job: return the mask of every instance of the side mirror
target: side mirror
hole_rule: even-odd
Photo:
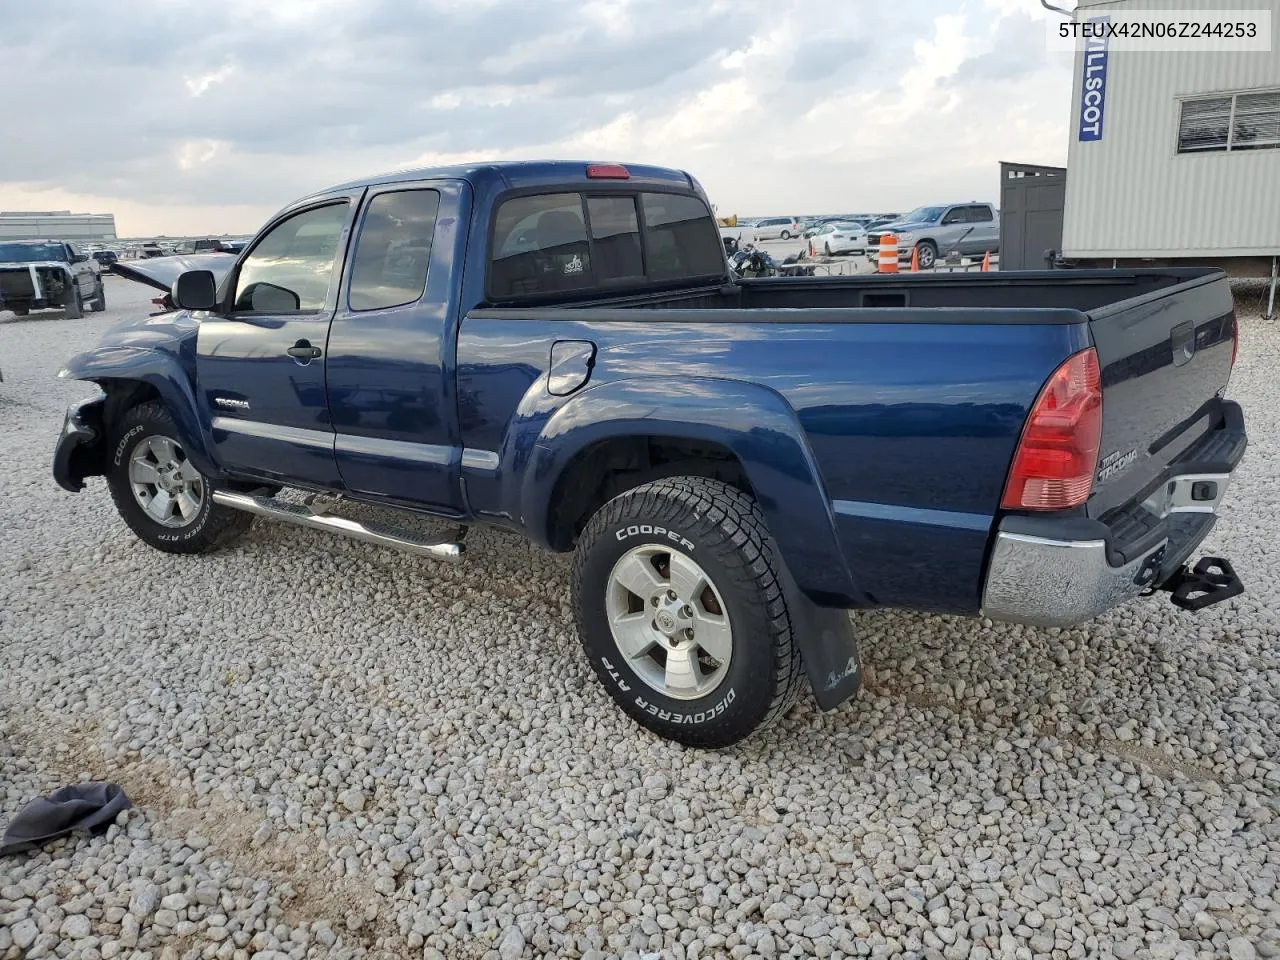
[[[181,309],[206,311],[214,309],[217,305],[216,281],[212,272],[207,270],[191,270],[181,274],[172,286],[171,295],[173,302]]]
[[[265,281],[259,281],[249,285],[239,294],[235,309],[267,314],[284,313],[297,313],[300,308],[300,299],[297,293],[284,287]]]
[[[71,263],[81,263],[86,262],[90,259],[88,255],[80,253],[82,254],[74,254],[71,258]]]

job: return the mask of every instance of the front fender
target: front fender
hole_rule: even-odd
[[[563,472],[578,453],[596,442],[616,438],[647,436],[716,443],[728,448],[741,463],[785,563],[800,589],[817,604],[846,607],[861,605],[866,601],[853,583],[838,544],[831,506],[817,465],[795,413],[780,395],[765,387],[737,381],[702,378],[663,379],[657,380],[618,380],[592,388],[574,397],[546,421],[530,453],[520,488],[519,513],[528,532],[545,545],[550,537],[552,497]]]
[[[109,345],[73,357],[59,373],[59,378],[92,381],[106,388],[114,381],[130,381],[146,384],[154,388],[173,419],[186,455],[205,476],[216,477],[222,474],[211,456],[199,420],[193,386],[187,372],[173,355],[151,348],[122,345]]]

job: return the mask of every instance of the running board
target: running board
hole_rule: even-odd
[[[396,549],[416,555],[451,563],[462,563],[464,548],[462,542],[428,540],[420,539],[405,532],[378,525],[367,525],[354,520],[316,511],[306,506],[256,495],[216,489],[212,496],[215,503],[264,517],[341,535],[357,540]]]

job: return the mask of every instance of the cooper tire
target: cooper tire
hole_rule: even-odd
[[[201,493],[198,507],[190,518],[175,514],[171,524],[161,523],[146,511],[135,491],[136,477],[131,476],[131,462],[141,447],[154,439],[172,446],[184,457],[178,432],[168,411],[159,403],[149,403],[132,408],[112,426],[106,477],[112,498],[119,513],[131,530],[148,545],[166,552],[184,554],[204,553],[224,545],[245,531],[252,523],[252,515],[213,503],[211,482],[190,468],[199,477]]]
[[[606,690],[629,716],[658,735],[690,746],[713,748],[735,744],[785,714],[803,690],[804,672],[782,589],[775,547],[754,498],[722,481],[680,475],[655,481],[622,493],[599,510],[582,533],[575,555],[572,588],[577,627],[586,654]],[[714,622],[711,599],[730,629],[731,651],[726,661],[719,661],[696,643],[704,620],[695,619],[687,641],[696,648],[695,670],[709,688],[688,688],[675,698],[655,686],[653,674],[665,672],[672,652],[657,644],[650,653],[628,657],[614,634],[620,564],[651,554],[658,589],[662,592],[662,557],[666,555],[668,586],[679,585],[672,572],[677,555],[684,571],[691,565],[705,574],[709,590],[698,594],[708,606],[701,614]],[[649,617],[649,602],[624,587],[622,592]]]
[[[84,307],[82,298],[78,286],[73,282],[72,286],[64,304],[64,309],[66,318],[71,319],[81,319],[84,315]]]

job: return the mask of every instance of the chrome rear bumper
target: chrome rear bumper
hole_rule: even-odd
[[[1114,550],[1105,537],[1084,538],[1044,536],[1027,532],[1022,517],[1010,517],[1003,521],[992,550],[983,595],[981,614],[992,619],[1046,627],[1064,627],[1084,622],[1155,587],[1172,577],[1208,534],[1228,486],[1229,473],[1191,473],[1174,476],[1144,501],[1141,508],[1162,522],[1166,535],[1151,543],[1134,558],[1113,566]],[[1189,515],[1184,522],[1168,522],[1178,514]]]

